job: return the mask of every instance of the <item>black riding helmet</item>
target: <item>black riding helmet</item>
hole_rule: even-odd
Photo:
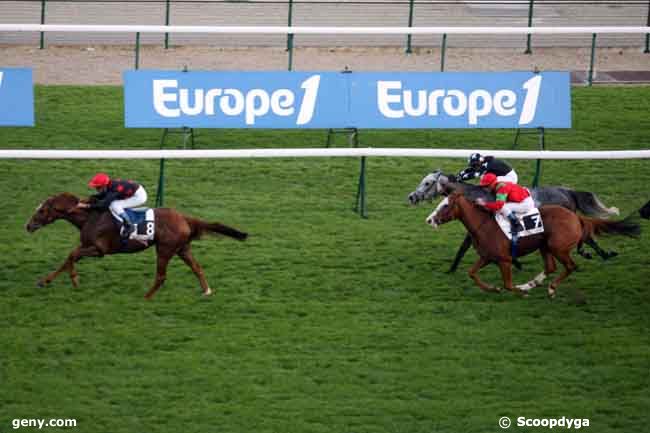
[[[480,164],[483,160],[483,158],[480,153],[472,153],[468,159],[468,162],[469,166],[474,167],[480,165]]]

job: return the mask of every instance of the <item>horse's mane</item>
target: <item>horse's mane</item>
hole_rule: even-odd
[[[476,185],[457,180],[455,176],[446,176],[449,180],[445,187],[454,192],[460,192],[469,200],[473,202],[478,198],[482,198],[488,201],[493,201],[496,199],[496,195],[491,191],[484,188],[478,185]]]
[[[69,192],[63,192],[53,197],[61,197],[67,199],[73,199],[79,201],[80,199],[76,195]]]
[[[92,209],[76,208],[77,204],[82,200],[74,194],[67,192],[63,192],[51,196],[46,199],[44,203],[47,203],[53,206],[60,211],[71,212],[75,212],[92,211]]]
[[[479,198],[477,197],[473,198],[468,197],[462,189],[458,189],[449,194],[449,197],[454,196],[462,197],[475,207],[477,209],[483,212],[491,214],[489,210],[484,207],[479,205],[475,202],[475,198]],[[483,192],[487,192],[482,187],[463,183],[465,185],[472,187],[477,188],[483,191]],[[489,193],[479,197],[482,197],[487,198],[489,195]],[[491,197],[495,197],[493,193]]]

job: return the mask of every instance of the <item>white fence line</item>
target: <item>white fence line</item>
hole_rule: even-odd
[[[236,158],[291,158],[314,157],[359,157],[363,156],[384,157],[401,157],[466,158],[477,149],[442,149],[420,148],[313,148],[249,149],[228,150],[220,149],[192,150],[20,150],[14,149],[4,150],[0,149],[0,159],[213,159]],[[573,160],[578,159],[650,159],[650,149],[643,150],[615,151],[529,151],[479,150],[483,153],[500,158],[517,159]]]
[[[650,26],[602,26],[580,27],[433,27],[324,27],[288,26],[175,26],[153,25],[79,25],[57,24],[0,24],[0,31],[13,32],[94,32],[133,33],[201,33],[250,34],[403,34],[421,35],[444,34],[592,34],[635,34],[650,33]]]

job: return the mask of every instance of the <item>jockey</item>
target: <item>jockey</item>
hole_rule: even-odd
[[[513,242],[516,242],[516,229],[518,222],[517,213],[525,213],[535,208],[535,203],[527,189],[514,183],[499,181],[497,176],[492,173],[487,173],[480,178],[480,185],[488,187],[496,193],[496,202],[486,202],[481,199],[477,199],[477,204],[481,205],[494,212],[499,212],[511,222]]]
[[[510,165],[503,161],[496,159],[492,156],[483,156],[478,153],[472,153],[468,159],[468,167],[460,172],[457,176],[460,180],[464,181],[482,176],[486,173],[494,173],[499,181],[509,182],[514,184],[518,183],[518,178],[517,174]]]
[[[122,223],[121,237],[127,240],[133,229],[131,220],[125,210],[127,208],[133,208],[141,205],[145,203],[147,199],[147,194],[144,188],[139,184],[131,180],[111,179],[106,173],[98,173],[89,181],[88,186],[97,190],[98,194],[93,195],[95,202],[91,204],[79,202],[78,207],[94,209],[103,209],[108,208],[112,214],[118,221]]]

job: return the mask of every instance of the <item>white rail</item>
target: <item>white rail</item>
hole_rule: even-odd
[[[82,32],[141,33],[215,33],[238,34],[405,34],[419,35],[426,34],[603,34],[637,34],[650,33],[650,26],[603,26],[581,27],[312,27],[296,26],[292,27],[282,26],[175,26],[153,25],[92,25],[34,24],[0,24],[0,31],[14,32]]]
[[[5,150],[0,150],[0,159],[162,159],[213,159],[236,158],[288,158],[311,157],[357,157],[366,156],[389,157],[412,157],[453,158],[458,157],[465,158],[477,149],[438,149],[416,148],[304,148],[217,150],[213,149],[207,150],[17,150],[13,149]],[[525,151],[481,150],[481,153],[488,154],[501,158],[514,159],[552,159],[556,160],[595,159],[650,159],[650,149],[643,150],[617,151]]]

